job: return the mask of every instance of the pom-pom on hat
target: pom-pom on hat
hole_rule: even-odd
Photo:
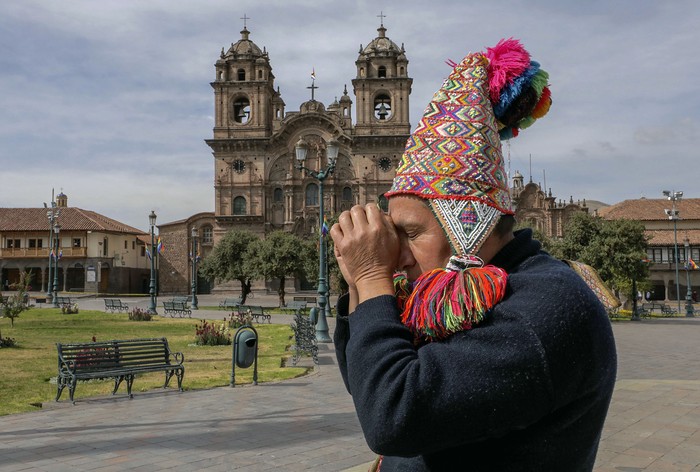
[[[442,339],[455,332],[472,328],[504,295],[507,275],[502,269],[492,266],[480,267],[484,264],[477,256],[479,250],[498,222],[501,215],[513,213],[509,188],[501,150],[501,140],[517,136],[518,130],[526,128],[547,113],[551,104],[551,93],[547,86],[548,76],[530,56],[519,41],[511,38],[503,40],[485,52],[468,54],[459,64],[451,63],[453,70],[429,103],[419,124],[409,139],[391,189],[385,196],[413,195],[426,199],[444,231],[454,253],[445,269],[439,268],[423,274],[411,285],[401,275],[395,279],[397,299],[402,310],[402,320],[414,333],[419,341]]]

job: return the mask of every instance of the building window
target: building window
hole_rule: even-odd
[[[275,188],[273,192],[273,200],[275,203],[279,203],[283,202],[283,192],[281,188]]]
[[[349,187],[344,187],[342,191],[342,200],[345,201],[352,201],[353,199],[352,193],[352,189]]]
[[[250,115],[250,103],[248,99],[244,97],[238,97],[233,103],[233,107],[232,111],[233,117],[233,121],[237,123],[244,124],[248,122]]]
[[[103,240],[103,256],[105,256],[105,258],[108,254],[108,240],[109,239],[105,238]]]
[[[79,238],[73,238],[73,247],[76,248],[80,248],[81,246],[81,239]]]
[[[128,249],[128,241],[125,240],[124,243],[124,249]]]
[[[246,74],[244,68],[243,70],[242,68],[237,70],[237,75],[238,81],[245,81]]]
[[[211,244],[213,241],[213,230],[211,226],[204,226],[202,229],[202,242],[206,244]]]
[[[28,242],[28,247],[31,248],[42,248],[43,246],[43,240],[41,239],[29,239]]]
[[[316,184],[312,183],[306,187],[305,196],[305,202],[306,206],[319,206],[319,188]]]
[[[385,78],[387,77],[387,73],[386,68],[385,66],[379,66],[378,69],[378,77],[381,78]]]
[[[19,248],[21,247],[20,243],[20,239],[7,239],[6,242],[6,247],[9,248]]]
[[[141,257],[145,257],[146,255],[146,251],[145,253],[146,248],[145,245],[141,247]]]
[[[241,196],[239,196],[234,198],[233,205],[233,215],[246,215],[247,211],[246,202],[245,198]]]
[[[135,241],[132,241],[132,250],[135,250]]]
[[[659,263],[663,262],[663,252],[661,248],[650,248],[647,250],[648,258],[654,263]]]

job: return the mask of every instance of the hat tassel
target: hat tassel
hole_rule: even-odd
[[[405,275],[395,276],[394,281],[402,322],[421,340],[429,341],[443,339],[456,332],[470,329],[484,318],[485,314],[495,306],[504,296],[507,276],[504,270],[495,266],[490,265],[483,267],[469,267],[461,270],[435,269],[420,276],[415,282],[412,291]]]

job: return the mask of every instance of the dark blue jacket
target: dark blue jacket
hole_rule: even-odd
[[[490,261],[509,273],[506,295],[478,327],[415,349],[410,331],[401,324],[394,297],[382,296],[363,302],[347,319],[347,301],[341,299],[335,335],[336,352],[343,378],[352,397],[367,443],[372,450],[385,456],[381,471],[566,471],[592,471],[603,425],[612,394],[616,372],[616,353],[611,327],[604,308],[580,277],[563,263],[542,252],[528,230],[524,230]]]

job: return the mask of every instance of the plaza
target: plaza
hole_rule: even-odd
[[[331,344],[320,344],[319,364],[310,375],[287,381],[232,388],[228,387],[180,392],[157,390],[136,394],[132,401],[123,396],[83,399],[73,405],[66,401],[45,403],[41,411],[5,416],[0,424],[0,470],[5,471],[115,471],[120,470],[227,471],[365,471],[375,455],[366,446],[350,397],[342,383]],[[595,471],[699,471],[700,467],[700,357],[697,347],[700,319],[678,317],[638,321],[614,321],[613,326],[618,352],[618,379],[599,450]],[[102,310],[104,306],[102,298],[80,300],[81,308]],[[223,318],[227,311],[201,310],[192,315],[196,318]],[[272,307],[276,296],[256,295],[256,302]],[[216,306],[218,299],[204,294],[200,299],[201,306]],[[273,323],[289,323],[290,315],[273,315]],[[149,300],[141,298],[129,302],[145,308]],[[336,319],[329,318],[331,333]]]

